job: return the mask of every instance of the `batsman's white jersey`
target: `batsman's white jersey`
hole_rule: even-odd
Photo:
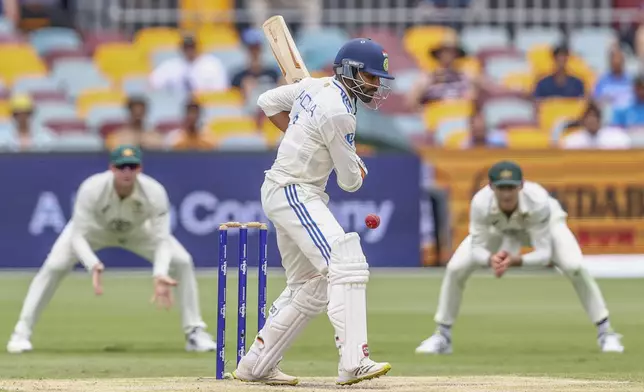
[[[119,198],[114,188],[114,176],[110,170],[89,177],[79,186],[72,217],[54,244],[43,265],[32,282],[14,333],[28,338],[40,314],[53,295],[63,277],[79,262],[89,271],[100,261],[94,252],[104,248],[117,247],[128,250],[153,263],[153,276],[171,276],[178,281],[177,296],[181,307],[183,328],[187,332],[197,327],[204,328],[205,324],[201,317],[198,299],[198,292],[192,257],[178,241],[171,235],[168,196],[164,187],[154,179],[144,174],[138,174],[133,193],[124,199]],[[109,270],[109,260],[104,263]]]
[[[452,325],[457,317],[466,281],[475,269],[488,266],[491,255],[503,250],[512,255],[519,255],[523,247],[532,247],[533,251],[522,256],[523,265],[527,267],[544,267],[552,263],[570,279],[588,315],[593,322],[598,322],[609,316],[600,289],[583,266],[583,255],[576,239],[566,224],[567,215],[557,200],[551,197],[547,191],[537,183],[526,181],[519,195],[519,206],[509,217],[499,209],[493,190],[488,186],[480,190],[473,198],[470,209],[470,234],[458,247],[448,264],[442,285],[435,322],[445,325]]]
[[[345,233],[327,206],[328,198],[325,189],[330,174],[335,169],[338,185],[349,193],[358,190],[362,184],[361,169],[368,171],[355,151],[356,103],[342,84],[333,78],[307,78],[296,84],[281,86],[259,96],[258,104],[268,117],[284,112],[290,112],[290,123],[278,150],[275,162],[268,172],[261,190],[262,204],[265,212],[276,228],[277,242],[287,277],[287,287],[273,305],[265,326],[240,364],[238,371],[246,377],[255,379],[264,377],[272,371],[289,345],[314,316],[326,310],[336,332],[336,342],[340,352],[340,369],[355,370],[368,358],[366,316],[366,284],[370,275],[357,233]]]

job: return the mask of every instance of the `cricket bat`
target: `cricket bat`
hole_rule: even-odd
[[[277,15],[270,18],[263,23],[263,30],[273,54],[287,83],[290,84],[298,82],[303,79],[310,76],[310,74],[305,65],[282,15]]]

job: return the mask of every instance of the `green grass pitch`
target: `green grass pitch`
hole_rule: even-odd
[[[399,271],[374,271],[368,288],[369,332],[371,356],[374,360],[391,362],[391,377],[446,377],[508,375],[555,378],[629,381],[630,390],[644,390],[644,282],[640,280],[599,280],[611,313],[611,321],[616,330],[624,335],[625,354],[600,354],[596,342],[596,331],[585,315],[572,288],[564,277],[554,273],[531,276],[512,273],[502,279],[496,279],[485,273],[472,278],[467,287],[460,318],[453,331],[454,353],[450,356],[417,356],[414,348],[434,330],[432,319],[440,286],[440,275],[425,270]],[[196,354],[183,352],[184,341],[177,307],[169,311],[159,310],[149,303],[153,287],[148,273],[107,271],[104,282],[105,293],[101,298],[93,295],[89,275],[75,273],[66,278],[38,324],[33,337],[34,352],[23,355],[0,353],[0,380],[15,379],[139,378],[148,377],[214,377],[215,353]],[[284,358],[281,367],[285,372],[304,377],[336,376],[337,358],[332,329],[326,315],[322,315],[307,328]],[[4,345],[13,328],[33,273],[0,273],[0,336]],[[201,306],[210,333],[216,334],[216,280],[214,271],[199,274]],[[235,270],[230,270],[228,283],[227,370],[233,370],[236,342],[236,291]],[[249,278],[249,342],[256,331],[256,278],[252,274]],[[284,281],[282,271],[272,270],[269,274],[269,301],[273,300],[283,289]],[[14,390],[10,386],[0,382],[0,389]]]

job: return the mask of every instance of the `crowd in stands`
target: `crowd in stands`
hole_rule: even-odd
[[[387,143],[406,146],[431,145],[446,148],[586,148],[619,149],[644,147],[644,76],[640,75],[640,55],[644,58],[644,31],[634,31],[634,51],[621,41],[617,32],[607,27],[582,28],[564,32],[554,28],[532,27],[510,32],[501,26],[466,26],[459,31],[447,26],[427,25],[412,26],[401,36],[385,28],[348,32],[335,27],[322,26],[310,8],[320,7],[318,1],[301,7],[305,27],[296,33],[297,44],[313,76],[331,76],[330,65],[338,48],[353,35],[378,40],[389,52],[391,72],[396,76],[391,95],[378,113],[365,109],[358,111],[358,134]],[[129,37],[118,31],[81,32],[62,23],[53,27],[22,28],[13,15],[11,0],[7,0],[0,26],[0,51],[8,61],[0,63],[0,151],[101,150],[125,142],[138,144],[149,150],[265,150],[277,146],[282,134],[260,114],[255,103],[259,94],[283,82],[262,32],[256,26],[239,32],[229,25],[204,24],[189,32],[169,27],[145,27]],[[256,19],[262,21],[272,0],[254,1]],[[18,2],[14,12],[26,12]],[[288,0],[274,1],[287,6]]]

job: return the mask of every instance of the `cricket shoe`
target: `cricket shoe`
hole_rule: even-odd
[[[27,337],[14,333],[11,337],[7,345],[7,353],[17,354],[32,351],[33,347],[30,341]]]
[[[206,332],[203,328],[197,327],[191,330],[186,336],[186,344],[185,349],[189,352],[208,352],[216,350],[216,343],[211,335]]]
[[[224,376],[224,378],[227,378],[239,380],[243,382],[254,383],[259,383],[276,386],[283,385],[295,386],[299,383],[299,379],[293,376],[288,375],[282,372],[279,366],[275,366],[266,376],[258,378],[253,376],[251,368],[249,366],[254,364],[252,357],[256,357],[250,351],[240,362],[236,370],[231,373]]]
[[[450,340],[446,337],[439,333],[435,333],[427,339],[425,340],[416,348],[415,352],[418,354],[452,354],[452,345]]]
[[[344,386],[358,383],[362,381],[374,379],[387,374],[392,368],[389,363],[379,363],[372,360],[368,357],[364,357],[357,368],[352,371],[343,370],[340,366],[338,369],[338,378],[335,384]]]
[[[601,348],[601,351],[605,353],[608,352],[623,353],[624,347],[621,343],[621,339],[622,335],[612,332],[607,333],[603,334],[598,337],[598,343]]]

